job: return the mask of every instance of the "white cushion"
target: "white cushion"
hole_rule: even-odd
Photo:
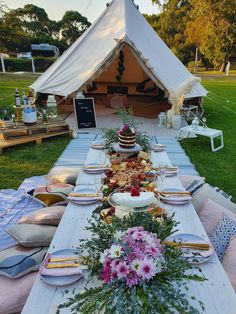
[[[213,189],[210,185],[205,183],[193,196],[192,198],[192,202],[197,212],[201,209],[206,199],[210,199],[214,201],[216,203],[222,206],[227,209],[236,214],[236,204],[227,199],[219,193]]]

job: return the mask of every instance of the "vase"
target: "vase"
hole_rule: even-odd
[[[179,130],[181,126],[181,116],[179,115],[174,115],[172,118],[172,126],[175,130]]]
[[[74,130],[73,130],[72,134],[72,138],[75,139],[79,137],[78,133]]]

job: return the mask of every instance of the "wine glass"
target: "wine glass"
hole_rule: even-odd
[[[161,180],[162,184],[162,191],[164,187],[164,179],[166,175],[167,167],[168,167],[166,162],[160,162],[159,165],[159,176]]]

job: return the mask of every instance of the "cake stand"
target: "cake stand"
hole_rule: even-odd
[[[135,143],[135,146],[131,148],[124,148],[120,147],[119,143],[115,143],[113,146],[113,148],[116,152],[121,154],[122,155],[128,156],[133,154],[142,150],[142,148],[139,144]]]

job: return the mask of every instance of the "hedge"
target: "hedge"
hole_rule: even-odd
[[[31,59],[15,58],[5,58],[4,60],[6,72],[14,72],[23,71],[32,72],[32,63]],[[34,59],[35,71],[38,72],[43,72],[53,64],[56,59],[54,58],[35,57]],[[1,67],[1,62],[0,64],[0,69]]]

